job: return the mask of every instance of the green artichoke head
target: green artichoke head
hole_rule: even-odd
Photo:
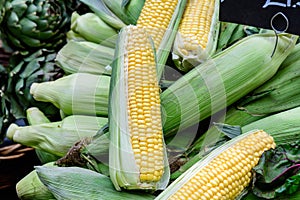
[[[41,48],[52,49],[60,48],[65,42],[66,38],[65,33],[69,28],[70,16],[65,1],[61,0],[6,0],[4,6],[5,11],[1,25],[1,38],[5,44],[14,50],[29,51],[34,51]]]
[[[35,101],[30,93],[30,86],[35,82],[44,82],[56,80],[64,75],[63,70],[55,63],[56,51],[54,50],[41,49],[27,55],[22,55],[21,52],[17,52],[11,55],[8,66],[4,67],[0,65],[0,105],[0,144],[3,137],[4,137],[5,129],[13,122],[18,119],[26,118],[26,110],[31,107],[38,107],[50,120],[57,120],[59,115],[59,110],[55,106],[50,103]]]

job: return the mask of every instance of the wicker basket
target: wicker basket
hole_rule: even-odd
[[[17,199],[16,191],[15,189],[16,183],[33,170],[35,165],[40,165],[40,162],[36,155],[34,148],[25,147],[20,144],[10,144],[12,145],[5,146],[0,148],[0,196],[4,195],[11,198],[8,199]]]
[[[31,148],[21,146],[23,145],[17,144],[14,144],[0,148],[0,190],[10,187],[13,187],[18,179],[23,175],[24,175],[24,170],[27,171],[25,168],[28,168],[28,163],[27,159],[31,158],[30,154],[32,154],[33,149]]]

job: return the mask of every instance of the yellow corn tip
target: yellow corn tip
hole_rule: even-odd
[[[154,42],[156,48],[158,48],[165,33],[168,27],[177,4],[178,0],[146,0],[143,7],[140,15],[137,21],[137,26],[145,28],[152,38],[153,38]]]
[[[188,55],[188,51],[196,51],[199,46],[203,49],[205,49],[208,42],[210,29],[213,15],[215,7],[215,0],[188,0],[186,6],[182,19],[179,26],[179,32],[183,40],[183,46],[181,50],[184,54]]]
[[[127,102],[129,128],[132,147],[136,163],[140,170],[140,182],[157,182],[161,177],[163,173],[163,157],[163,138],[161,121],[160,100],[159,92],[160,92],[156,75],[156,67],[153,49],[149,40],[149,36],[141,29],[132,26],[127,43],[127,61],[125,58],[125,63],[127,63],[127,67],[125,70],[125,74],[128,78],[126,82],[128,91]]]
[[[223,199],[228,200],[235,199],[250,182],[252,175],[251,170],[258,162],[263,152],[271,148],[275,148],[275,144],[273,138],[263,131],[258,131],[243,139],[228,149],[224,151],[212,160],[209,164],[204,167],[186,182],[170,199],[187,199],[204,200]]]

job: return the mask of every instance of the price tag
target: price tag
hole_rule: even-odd
[[[268,29],[274,29],[277,33],[284,32],[293,34],[300,35],[300,0],[241,0],[220,0],[220,12],[219,19],[220,21],[237,23],[247,25]]]

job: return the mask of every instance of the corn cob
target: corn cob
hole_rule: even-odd
[[[272,137],[265,132],[260,130],[258,131],[251,131],[241,135],[231,140],[215,150],[194,165],[177,179],[165,190],[156,198],[156,200],[163,199],[209,199],[234,199],[249,185],[252,175],[251,170],[258,162],[263,152],[272,148],[275,148],[275,144]]]
[[[297,36],[286,34],[279,35],[279,42],[273,57],[270,57],[274,48],[275,34],[269,33],[251,35],[237,42],[209,60],[199,65],[174,83],[161,94],[161,103],[164,111],[163,120],[163,128],[165,136],[169,136],[173,133],[184,129],[204,119],[229,106],[254,89],[261,85],[275,74],[283,60],[289,55],[294,48]],[[263,46],[257,50],[257,46]]]
[[[24,200],[46,200],[44,199],[51,200],[56,200],[56,199],[48,188],[41,182],[36,172],[36,170],[32,170],[32,171],[16,183],[16,192],[19,199]],[[55,166],[55,162],[50,162],[43,165],[44,166]]]
[[[114,50],[115,49],[91,42],[85,41],[80,41],[70,40],[67,44],[62,47],[57,54],[55,59],[60,68],[64,70],[65,74],[79,73],[86,73],[102,75],[111,75],[111,69],[107,66],[111,64],[114,54]]]
[[[41,124],[29,126],[20,126],[20,127],[15,124],[10,125],[7,131],[7,137],[12,140],[18,143],[38,149],[42,150],[47,152],[61,157],[66,154],[71,146],[81,139],[86,137],[90,137],[96,134],[101,127],[107,123],[107,118],[96,117],[92,116],[72,115],[65,118],[61,121]]]
[[[186,6],[184,13],[179,26],[178,32],[175,39],[173,49],[173,59],[175,63],[178,68],[184,71],[189,71],[193,67],[204,61],[216,51],[220,24],[218,20],[219,12],[219,0],[209,0],[205,1],[201,0],[188,0]]]
[[[93,13],[86,13],[80,16],[77,12],[73,12],[72,15],[72,20],[71,27],[70,31],[74,32],[74,33],[79,35],[87,41],[88,41],[96,43],[113,48],[115,47],[115,44],[117,36],[117,29],[115,29],[111,27],[95,14]]]
[[[163,138],[161,119],[160,104],[158,80],[156,74],[156,66],[154,50],[151,41],[142,28],[131,26],[121,29],[118,46],[115,57],[119,59],[114,62],[112,76],[110,94],[109,121],[110,143],[109,152],[110,178],[118,191],[122,188],[133,189],[160,189],[165,187],[168,182],[168,176],[169,174]]]
[[[29,125],[36,125],[46,123],[50,123],[50,120],[46,117],[42,111],[41,111],[36,107],[31,107],[26,110],[26,117],[28,121]],[[36,154],[42,164],[54,161],[56,161],[59,157],[50,153],[43,151],[39,149],[35,149]]]
[[[50,102],[58,108],[62,110],[66,115],[79,115],[102,116],[108,116],[108,101],[110,80],[110,76],[87,74],[89,73],[74,73],[76,74],[71,74],[53,81],[38,83],[33,83],[30,88],[30,92],[35,100],[40,101],[46,102]]]
[[[56,199],[61,200],[90,199],[90,200],[101,199],[109,199],[116,200],[120,199],[125,200],[139,199],[143,199],[147,200],[154,199],[153,195],[145,193],[131,191],[130,193],[124,191],[120,192],[115,190],[113,185],[108,177],[90,170],[78,167],[62,167],[40,166],[36,166],[35,168],[39,178],[44,185],[52,192]]]
[[[300,106],[292,109],[275,114],[269,116],[246,125],[241,127],[241,131],[244,133],[257,128],[265,131],[269,133],[273,138],[276,144],[279,145],[292,142],[300,139],[300,127],[298,122],[300,119]],[[175,179],[183,173],[195,163],[201,159],[203,154],[206,154],[208,149],[215,146],[218,141],[224,140],[225,134],[220,134],[216,131],[212,132],[211,129],[204,134],[200,136],[186,152],[188,153],[189,160],[175,172],[171,174],[171,179]]]
[[[145,0],[145,2],[139,17],[137,21],[136,25],[145,29],[152,38],[154,42],[154,45],[157,51],[157,58],[158,68],[157,72],[159,79],[163,72],[164,66],[168,56],[175,37],[178,26],[186,4],[186,0],[165,0],[161,1],[151,0]]]
[[[230,107],[226,113],[225,120],[225,124],[238,125],[243,126],[259,119],[266,117],[266,116],[296,107],[300,105],[300,91],[296,88],[300,88],[300,44],[297,44],[293,51],[282,64],[276,74],[272,78]]]

